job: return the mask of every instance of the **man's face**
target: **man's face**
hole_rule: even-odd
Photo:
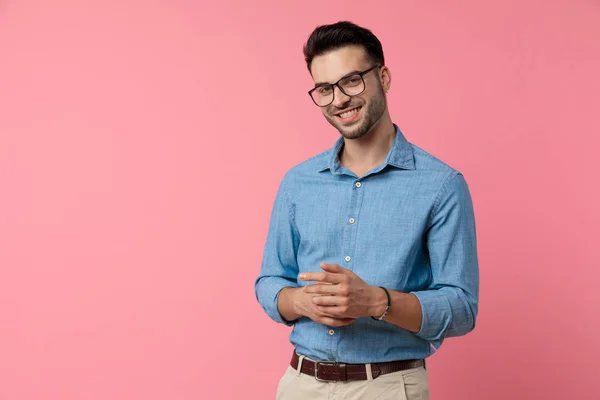
[[[380,70],[377,68],[363,75],[366,88],[363,92],[355,96],[349,96],[341,92],[338,87],[334,87],[334,98],[333,103],[321,109],[326,119],[347,139],[356,139],[366,135],[379,120],[387,108],[386,98],[378,75]],[[324,83],[335,83],[341,78],[353,72],[362,72],[375,65],[367,60],[364,49],[359,46],[348,46],[314,58],[311,65],[311,72],[315,84]]]

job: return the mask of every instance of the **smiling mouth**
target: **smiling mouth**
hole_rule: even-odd
[[[362,106],[358,106],[351,109],[344,111],[340,113],[336,113],[335,115],[342,119],[348,119],[352,117],[356,114],[358,113]]]

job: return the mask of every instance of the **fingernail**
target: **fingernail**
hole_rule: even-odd
[[[299,279],[305,279],[306,275],[303,273],[299,275]]]

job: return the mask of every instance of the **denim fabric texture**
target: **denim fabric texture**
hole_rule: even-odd
[[[368,363],[429,357],[447,337],[464,335],[474,328],[478,309],[479,277],[474,210],[467,182],[461,173],[407,140],[396,124],[396,137],[384,163],[360,178],[340,164],[338,156],[344,145],[342,136],[334,147],[290,169],[283,178],[274,201],[260,272],[255,282],[255,292],[258,301],[271,320],[294,327],[288,338],[298,352],[313,359],[352,363]],[[368,284],[417,295],[422,307],[422,325],[419,332],[414,333],[387,322],[364,317],[347,326],[331,328],[304,318],[294,321],[284,321],[277,308],[278,295],[283,288],[309,284],[298,279],[298,273],[321,271],[320,262],[335,263],[351,270]]]

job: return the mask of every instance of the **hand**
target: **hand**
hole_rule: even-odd
[[[301,288],[294,293],[295,298],[294,301],[294,312],[299,315],[307,317],[316,322],[328,326],[343,326],[348,325],[354,322],[355,318],[342,318],[333,315],[324,310],[320,309],[314,301],[314,297],[319,297],[321,296],[307,293]]]
[[[385,292],[378,288],[367,284],[353,272],[336,264],[329,264],[321,263],[321,267],[325,272],[301,273],[299,279],[305,281],[315,281],[320,283],[304,286],[302,291],[313,296],[312,301],[319,312],[334,318],[345,319],[349,318],[353,319],[375,315],[380,311],[382,304],[384,310],[387,300],[383,304],[381,295],[385,296]]]

